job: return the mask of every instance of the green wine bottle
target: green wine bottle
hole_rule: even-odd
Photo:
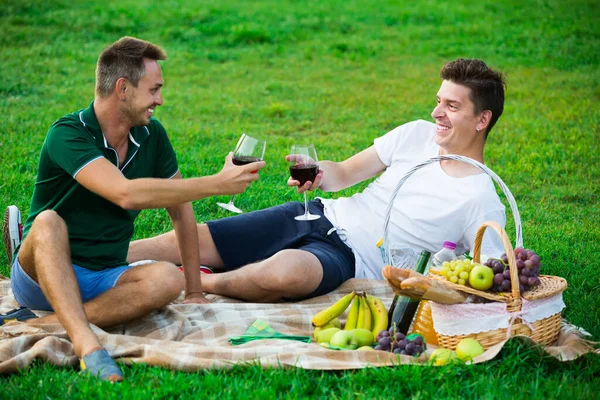
[[[396,325],[396,331],[405,334],[407,334],[413,319],[419,304],[420,300],[416,300],[403,296],[395,295],[395,296],[389,310],[388,315],[390,323],[390,327]],[[414,270],[423,275],[428,265],[431,254],[429,251],[423,250],[420,255],[415,266]]]

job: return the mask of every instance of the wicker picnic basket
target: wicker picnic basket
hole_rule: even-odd
[[[480,262],[482,238],[487,228],[495,231],[501,238],[508,260],[511,277],[511,291],[507,293],[496,293],[481,291],[462,285],[454,284],[439,276],[429,275],[433,278],[437,279],[452,288],[469,294],[473,294],[495,302],[506,303],[506,310],[513,315],[519,315],[522,309],[523,303],[522,299],[533,302],[551,297],[563,292],[567,286],[566,280],[560,277],[545,275],[539,275],[540,284],[522,294],[519,291],[518,273],[514,251],[510,241],[504,229],[500,224],[494,221],[489,221],[482,224],[476,235],[473,252],[473,262]],[[553,343],[558,337],[561,321],[561,311],[550,316],[528,323],[517,317],[506,329],[494,329],[475,333],[448,335],[437,333],[438,346],[454,350],[461,339],[468,337],[476,339],[486,349],[510,337],[520,335],[529,337],[538,343],[546,345]],[[388,243],[389,224],[394,200],[401,186],[413,173],[427,165],[444,160],[453,160],[467,163],[478,168],[490,176],[502,190],[508,201],[515,221],[516,239],[516,247],[522,247],[522,230],[520,216],[513,196],[502,180],[486,166],[472,159],[456,155],[441,155],[429,159],[413,167],[398,183],[391,197],[385,217],[384,232],[384,243]],[[386,247],[385,252],[386,262],[391,265],[391,255]],[[432,318],[435,327],[436,318],[425,312],[425,318]],[[415,320],[412,326],[418,326],[421,321]],[[479,303],[479,307],[487,305]]]

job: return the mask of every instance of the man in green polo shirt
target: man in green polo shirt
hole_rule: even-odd
[[[65,116],[52,125],[43,144],[30,212],[23,231],[23,241],[14,250],[11,273],[11,284],[16,299],[22,307],[54,311],[50,316],[26,321],[31,324],[60,322],[73,342],[74,351],[81,359],[81,368],[110,381],[122,380],[122,374],[90,328],[90,323],[103,327],[124,323],[166,305],[185,290],[185,302],[204,303],[199,266],[199,247],[196,223],[190,201],[218,194],[242,193],[259,175],[251,172],[264,167],[263,161],[235,167],[229,154],[222,170],[216,175],[182,180],[174,151],[163,127],[152,115],[157,106],[162,105],[162,72],[157,60],[166,60],[165,50],[151,43],[125,36],[104,50],[98,60],[96,72],[96,95],[89,107]],[[172,263],[160,262],[131,267],[126,262],[129,243],[133,233],[135,219],[141,209],[166,208],[173,224],[182,261],[184,274]]]

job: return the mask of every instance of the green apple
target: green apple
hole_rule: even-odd
[[[326,342],[330,342],[330,340],[334,334],[336,334],[341,329],[334,327],[326,329],[320,331],[317,336],[316,339],[318,343]]]
[[[458,344],[456,348],[456,353],[459,359],[465,362],[471,360],[480,354],[484,353],[484,349],[482,345],[476,340],[472,338],[466,338],[461,340]]]
[[[471,271],[469,277],[469,285],[475,289],[484,291],[489,289],[492,287],[494,280],[494,273],[492,269],[486,266],[480,264],[476,264]]]
[[[454,362],[458,361],[459,359],[457,355],[454,351],[444,348],[439,348],[433,351],[429,357],[429,361],[433,361],[433,365],[438,366],[442,366]]]
[[[356,336],[350,331],[340,330],[330,337],[329,343],[334,346],[354,350],[358,347],[358,342]]]
[[[349,331],[356,337],[358,345],[358,347],[366,346],[370,346],[374,343],[374,339],[373,334],[370,330],[360,328],[356,328]]]
[[[340,326],[336,326],[332,321],[330,321],[324,325],[319,327],[315,327],[314,330],[313,335],[316,341],[319,333],[320,332],[326,329],[332,328],[336,327],[335,328],[341,329]]]

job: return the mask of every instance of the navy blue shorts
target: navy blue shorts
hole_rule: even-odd
[[[331,292],[344,282],[355,276],[355,258],[351,249],[341,241],[336,232],[332,230],[333,226],[323,213],[323,204],[318,200],[312,200],[309,204],[310,213],[321,215],[320,219],[309,221],[296,221],[294,217],[304,213],[304,203],[294,202],[228,218],[207,222],[208,227],[226,270],[232,270],[248,264],[267,259],[283,249],[298,249],[313,253],[319,260],[323,270],[323,278],[317,289],[305,298],[315,297]]]

